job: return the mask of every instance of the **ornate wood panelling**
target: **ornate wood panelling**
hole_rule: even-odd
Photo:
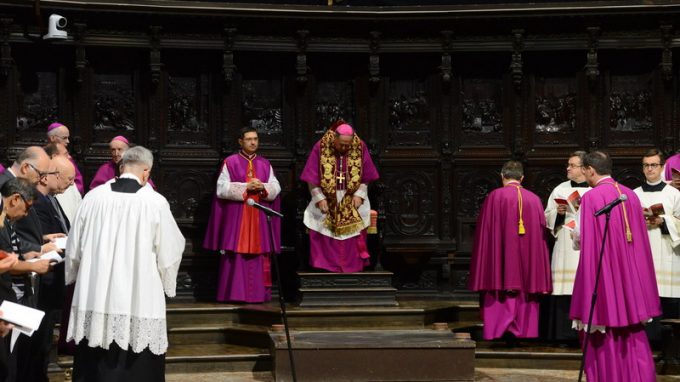
[[[670,21],[680,13],[680,5],[602,8],[583,1],[553,9],[524,4],[485,7],[485,13],[472,6],[422,8],[418,13],[388,12],[384,8],[267,6],[253,7],[222,3],[174,2],[159,8],[157,2],[124,0],[94,9],[57,0],[42,6],[73,20],[67,41],[43,41],[28,4],[14,0],[1,4],[0,27],[0,117],[5,166],[26,145],[44,142],[46,125],[57,119],[71,127],[71,149],[88,181],[98,166],[109,158],[106,145],[112,136],[121,134],[152,149],[157,159],[152,176],[189,240],[182,285],[187,289],[212,289],[215,258],[200,249],[220,159],[235,150],[238,130],[245,125],[259,129],[262,154],[271,160],[282,186],[283,244],[294,260],[287,268],[304,267],[307,236],[300,220],[308,199],[307,186],[298,180],[308,152],[330,124],[340,118],[350,122],[368,145],[382,178],[370,187],[372,206],[379,211],[382,230],[376,245],[404,288],[432,289],[447,272],[433,271],[447,255],[455,256],[449,287],[464,289],[478,211],[486,195],[500,184],[499,172],[503,162],[511,158],[522,160],[527,170],[525,185],[545,200],[552,189],[566,179],[564,165],[571,150],[606,148],[614,158],[615,178],[633,188],[643,180],[638,158],[653,145],[668,151],[680,149],[680,88],[672,51],[680,46],[678,35]]]

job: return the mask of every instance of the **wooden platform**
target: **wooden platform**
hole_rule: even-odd
[[[473,381],[474,374],[475,343],[467,336],[456,336],[446,327],[440,330],[383,330],[339,331],[294,331],[290,332],[297,378],[299,382],[310,381],[342,382],[347,381]],[[286,338],[282,330],[269,332],[271,343],[271,352],[274,358],[274,374],[277,382],[293,381]]]
[[[385,307],[398,306],[396,295],[397,289],[392,286],[392,272],[375,271],[371,272],[345,273],[319,273],[301,272],[297,273],[300,283],[299,291],[301,296],[300,307],[352,307],[356,306],[373,307]]]

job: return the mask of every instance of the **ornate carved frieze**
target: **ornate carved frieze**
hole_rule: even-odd
[[[350,124],[353,124],[355,111],[354,102],[354,87],[352,81],[323,81],[317,83],[315,103],[315,127],[314,132],[317,137],[323,135],[330,125],[340,119],[344,120]]]
[[[115,135],[119,133],[128,133],[135,130],[136,112],[135,108],[136,100],[134,89],[133,78],[132,74],[94,74],[93,113],[93,126],[95,130],[105,130],[114,132],[110,135]]]
[[[161,75],[161,70],[162,66],[160,48],[160,34],[162,27],[158,26],[151,26],[149,29],[150,37],[150,41],[151,49],[149,53],[149,68],[151,75],[151,80],[153,85],[157,85],[160,83]]]
[[[257,129],[260,137],[260,144],[264,146],[276,146],[280,148],[283,136],[283,101],[282,97],[283,93],[281,80],[244,80],[242,83],[242,97],[241,101],[242,113],[242,126],[249,126]]]
[[[225,27],[223,33],[224,40],[223,59],[223,63],[222,68],[224,81],[227,85],[231,85],[235,71],[236,71],[236,66],[234,63],[234,41],[237,29],[235,28]]]
[[[388,146],[431,146],[433,135],[430,112],[431,108],[431,104],[424,81],[412,80],[395,80],[390,82],[389,89],[389,131]]]
[[[386,236],[429,236],[435,234],[435,221],[434,175],[432,171],[407,171],[395,169],[393,171],[383,170],[387,186],[385,193],[385,197],[387,212],[387,219]]]
[[[13,64],[13,60],[11,54],[11,48],[9,42],[10,32],[10,28],[13,20],[10,18],[0,18],[0,79],[5,80],[8,76]]]
[[[371,31],[370,34],[369,49],[370,53],[369,60],[369,82],[375,84],[380,83],[380,56],[379,58],[380,44],[381,32],[377,31]]]
[[[442,81],[447,84],[449,84],[451,80],[452,74],[452,61],[450,52],[452,43],[453,31],[447,30],[441,32],[442,38],[442,51],[441,64],[439,68]]]
[[[76,82],[79,84],[82,84],[87,74],[87,69],[88,63],[86,51],[85,46],[83,42],[85,37],[86,31],[86,25],[83,23],[75,23],[73,28],[74,30],[75,59]]]
[[[298,30],[296,38],[297,38],[297,44],[296,69],[296,80],[300,83],[306,83],[308,78],[307,77],[308,68],[306,51],[308,46],[307,40],[309,32],[308,30]]]
[[[523,77],[523,68],[522,51],[524,47],[524,43],[523,38],[524,30],[520,29],[516,29],[512,31],[513,35],[513,49],[512,58],[510,66],[510,71],[512,79],[513,85],[518,92],[521,88]]]
[[[660,26],[661,32],[661,38],[663,47],[661,61],[660,66],[662,74],[664,80],[668,83],[672,80],[673,76],[673,65],[672,50],[673,26],[671,25],[665,24]]]
[[[587,27],[588,37],[588,50],[586,59],[585,72],[586,76],[590,82],[591,86],[594,86],[598,78],[600,73],[599,71],[598,54],[597,52],[599,43],[600,27]]]

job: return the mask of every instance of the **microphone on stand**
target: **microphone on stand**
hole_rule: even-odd
[[[595,217],[599,216],[603,214],[608,213],[616,206],[622,202],[627,200],[628,199],[627,195],[623,194],[621,194],[618,198],[612,201],[603,207],[594,214]]]
[[[283,214],[268,207],[262,205],[256,202],[252,199],[247,199],[246,204],[262,211],[267,215],[270,216],[278,216],[279,218],[283,218]]]

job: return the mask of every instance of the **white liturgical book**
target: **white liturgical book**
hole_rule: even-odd
[[[56,246],[60,249],[65,249],[68,237],[59,237],[53,240]]]
[[[26,260],[28,262],[34,262],[45,259],[50,260],[51,263],[60,263],[65,260],[55,251],[50,251],[46,253],[37,258]]]
[[[37,330],[45,314],[44,312],[39,310],[5,300],[0,306],[0,310],[4,313],[0,319],[14,325],[14,329],[12,331],[10,350],[12,350],[18,336],[22,333],[30,337],[36,329]]]

